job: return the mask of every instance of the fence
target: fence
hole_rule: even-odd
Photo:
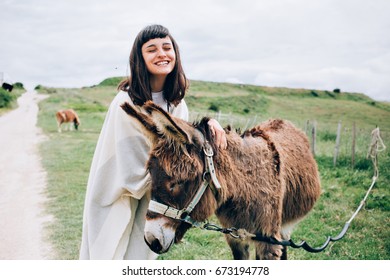
[[[366,126],[362,127],[355,123],[344,123],[340,121],[337,123],[322,122],[314,120],[291,120],[295,125],[303,130],[309,138],[312,151],[315,156],[324,156],[333,157],[333,165],[336,166],[340,157],[350,158],[351,166],[354,167],[358,159],[367,158],[367,151],[371,142],[371,134],[375,127],[370,128]],[[190,112],[190,120],[195,121],[200,120],[204,115],[216,119],[224,126],[229,124],[233,128],[240,128],[241,131],[252,127],[265,120],[258,115],[250,116],[238,116],[231,114],[227,114],[220,112],[211,113],[209,112],[204,113],[200,112]],[[390,143],[390,131],[380,128],[380,135],[384,143]]]

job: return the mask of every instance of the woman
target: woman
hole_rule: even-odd
[[[165,27],[158,25],[152,25],[143,29],[136,38],[130,54],[130,77],[119,85],[119,92],[110,105],[97,145],[91,167],[87,189],[84,210],[82,242],[80,252],[80,259],[155,259],[156,255],[149,249],[144,241],[143,233],[145,221],[145,216],[150,198],[147,191],[150,186],[150,177],[145,167],[150,147],[149,143],[135,122],[119,106],[126,101],[136,106],[142,106],[147,100],[151,100],[176,117],[188,120],[188,109],[183,99],[188,88],[188,82],[185,76],[181,63],[178,45]],[[211,120],[209,125],[219,147],[226,148],[226,139],[223,130],[217,121]]]

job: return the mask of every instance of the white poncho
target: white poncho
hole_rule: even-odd
[[[91,167],[87,189],[84,210],[82,240],[80,252],[80,259],[155,259],[156,255],[145,244],[143,235],[145,220],[145,216],[150,198],[145,195],[150,185],[150,176],[145,167],[150,149],[150,144],[144,136],[135,120],[127,115],[119,106],[126,101],[133,104],[127,93],[122,91],[116,95],[110,106],[96,147]],[[172,115],[188,121],[188,110],[184,100],[176,107],[170,107],[169,111]],[[160,93],[153,93],[153,101],[166,110],[167,106]]]

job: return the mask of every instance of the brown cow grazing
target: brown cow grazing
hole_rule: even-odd
[[[61,126],[63,123],[72,123],[73,121],[74,127],[77,131],[80,124],[80,121],[78,116],[76,112],[72,109],[67,109],[65,110],[61,110],[57,112],[56,113],[56,117],[58,129],[58,132],[61,132]],[[72,129],[71,124],[69,126],[70,131]]]
[[[222,226],[240,228],[252,233],[260,233],[265,236],[288,240],[292,229],[312,208],[320,194],[320,181],[316,163],[310,151],[308,140],[304,133],[294,127],[292,123],[282,120],[271,120],[264,122],[240,135],[229,128],[225,128],[228,145],[226,150],[216,149],[207,123],[209,118],[202,119],[199,123],[193,124],[173,117],[151,102],[147,102],[141,112],[125,102],[121,107],[131,116],[138,120],[145,135],[151,140],[152,146],[147,166],[152,179],[151,200],[146,217],[145,234],[145,241],[154,252],[161,253],[168,251],[171,245],[180,241],[185,233],[192,225],[205,220],[215,213]],[[255,241],[251,241],[256,246],[256,259],[280,259],[285,252],[281,246]],[[249,241],[234,238],[226,234],[227,241],[232,251],[234,259],[249,259]]]

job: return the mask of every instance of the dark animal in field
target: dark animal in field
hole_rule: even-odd
[[[78,116],[76,112],[72,109],[67,109],[65,110],[61,110],[57,112],[56,113],[56,118],[57,122],[58,132],[61,132],[61,125],[64,123],[69,123],[69,124],[73,123],[75,129],[78,130],[78,126],[80,125],[80,121]],[[70,124],[69,129],[71,129],[72,128]]]
[[[228,228],[233,227],[244,229],[251,233],[260,233],[265,236],[289,240],[292,228],[312,209],[320,194],[320,182],[317,165],[311,153],[307,137],[289,121],[281,120],[269,120],[240,134],[229,127],[225,128],[228,146],[225,151],[216,147],[208,125],[208,118],[203,118],[200,122],[192,124],[172,116],[152,102],[148,102],[139,110],[125,102],[122,107],[129,115],[137,119],[143,132],[150,140],[152,145],[147,166],[152,179],[151,202],[146,216],[145,241],[154,252],[159,253],[167,252],[173,243],[179,242],[185,233],[192,225],[185,220],[190,215],[192,220],[197,222],[204,221],[215,213],[221,225]],[[226,235],[226,239],[231,249],[234,259],[248,259],[250,242],[256,247],[256,259],[280,259],[284,251],[281,245],[273,245],[263,242],[245,241]],[[211,145],[214,154],[213,159],[216,176],[220,185],[220,189],[207,188],[192,211],[187,209],[205,179],[211,177],[204,172],[208,167],[205,146]],[[217,185],[210,180],[209,185]]]
[[[2,86],[2,88],[10,92],[13,90],[13,85],[8,83],[3,83]]]

